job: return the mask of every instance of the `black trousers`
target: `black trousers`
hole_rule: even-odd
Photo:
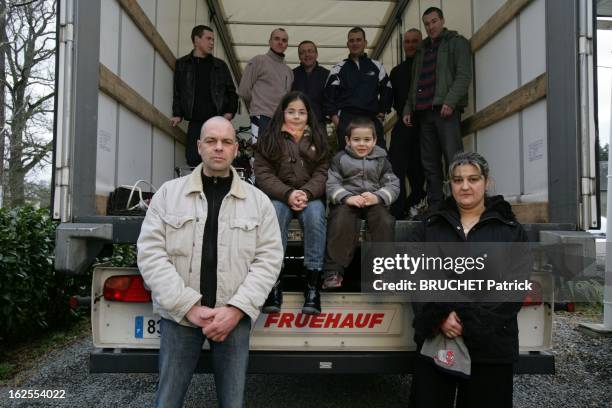
[[[393,169],[393,171],[400,181],[400,193],[398,198],[391,207],[391,211],[396,219],[403,219],[406,211],[410,207],[420,202],[425,196],[424,184],[425,180],[423,167],[421,162],[419,130],[416,119],[413,127],[406,127],[400,118],[396,123],[392,131],[388,157]],[[410,186],[410,195],[407,199],[405,179],[407,176]]]
[[[194,167],[200,164],[202,160],[197,150],[197,140],[199,139],[202,126],[204,121],[191,120],[193,121],[189,121],[187,132],[187,143],[185,153],[186,157],[187,165]]]
[[[455,154],[463,151],[463,146],[460,128],[460,113],[456,110],[449,116],[444,118],[440,116],[440,109],[438,107],[431,110],[417,111],[417,117],[420,127],[420,137],[421,155],[422,163],[427,183],[427,199],[429,208],[437,209],[444,199],[443,188],[443,182],[445,178],[445,172],[443,169],[442,156],[447,167]]]
[[[367,220],[369,239],[374,242],[394,242],[394,230],[395,220],[386,207],[380,204],[364,208],[359,208],[343,204],[331,206],[327,224],[327,234],[325,264],[324,269],[328,271],[335,271],[343,273],[344,269],[350,265],[359,241],[361,222],[363,218]]]
[[[472,363],[471,372],[471,378],[467,380],[442,372],[435,367],[433,363],[419,354],[415,360],[416,365],[411,387],[410,408],[450,408],[455,407],[455,397],[457,408],[511,408],[513,401],[513,363],[497,364],[484,364]]]
[[[338,151],[343,151],[346,144],[345,139],[346,133],[346,129],[351,121],[353,119],[357,117],[367,117],[373,121],[375,127],[377,140],[376,144],[386,150],[387,150],[384,135],[384,130],[381,122],[376,116],[372,117],[365,115],[360,115],[349,112],[342,111],[340,115],[340,120],[336,131],[338,146]]]

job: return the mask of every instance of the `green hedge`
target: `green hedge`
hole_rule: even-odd
[[[79,313],[71,310],[68,305],[68,300],[71,295],[87,295],[91,279],[91,274],[79,276],[66,276],[55,273],[53,262],[56,223],[49,218],[48,209],[38,210],[31,207],[22,207],[14,209],[0,209],[0,342],[10,343],[21,339],[25,336],[34,335],[47,328],[61,326],[71,322],[79,317]]]

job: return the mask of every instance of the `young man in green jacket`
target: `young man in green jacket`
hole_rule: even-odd
[[[463,151],[462,137],[460,130],[460,116],[467,103],[468,88],[472,77],[472,58],[469,42],[455,31],[450,31],[444,28],[443,11],[436,7],[429,7],[423,14],[422,20],[428,35],[415,55],[413,65],[413,78],[407,100],[404,106],[403,121],[406,126],[411,126],[414,118],[418,119],[420,127],[421,158],[427,182],[427,199],[429,209],[436,210],[443,201],[442,185],[443,181],[442,154],[448,164],[455,153]]]

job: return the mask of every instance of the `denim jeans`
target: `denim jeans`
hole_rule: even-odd
[[[291,210],[288,205],[280,201],[272,200],[277,216],[280,227],[283,246],[283,250],[286,251],[288,236],[288,230],[290,222],[293,217],[297,217],[304,234],[304,265],[306,269],[314,271],[320,271],[323,269],[326,241],[326,210],[325,205],[322,200],[318,199],[307,202],[309,203],[304,210],[296,212]]]
[[[182,407],[184,399],[199,358],[203,343],[206,339],[200,328],[193,328],[180,325],[170,320],[162,319],[160,328],[161,334],[161,340],[158,365],[159,369],[159,384],[156,397],[156,407]],[[250,326],[250,318],[245,315],[223,342],[218,343],[209,340],[211,349],[218,404],[222,408],[243,408],[245,381],[248,362]]]

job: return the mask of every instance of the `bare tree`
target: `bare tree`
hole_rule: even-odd
[[[8,45],[6,35],[6,17],[7,11],[6,0],[0,0],[0,209],[3,205],[4,199],[4,171],[5,165],[4,161],[5,153],[5,128],[6,124],[5,107],[5,95],[6,89],[5,85],[6,81],[6,51]]]
[[[11,207],[24,204],[25,200],[24,182],[26,174],[35,168],[49,162],[52,145],[51,137],[54,88],[54,62],[56,34],[55,29],[55,17],[56,0],[37,0],[25,1],[7,1],[6,30],[7,46],[5,50],[6,65],[5,76],[7,119],[6,143],[8,158],[6,190],[4,204]]]

